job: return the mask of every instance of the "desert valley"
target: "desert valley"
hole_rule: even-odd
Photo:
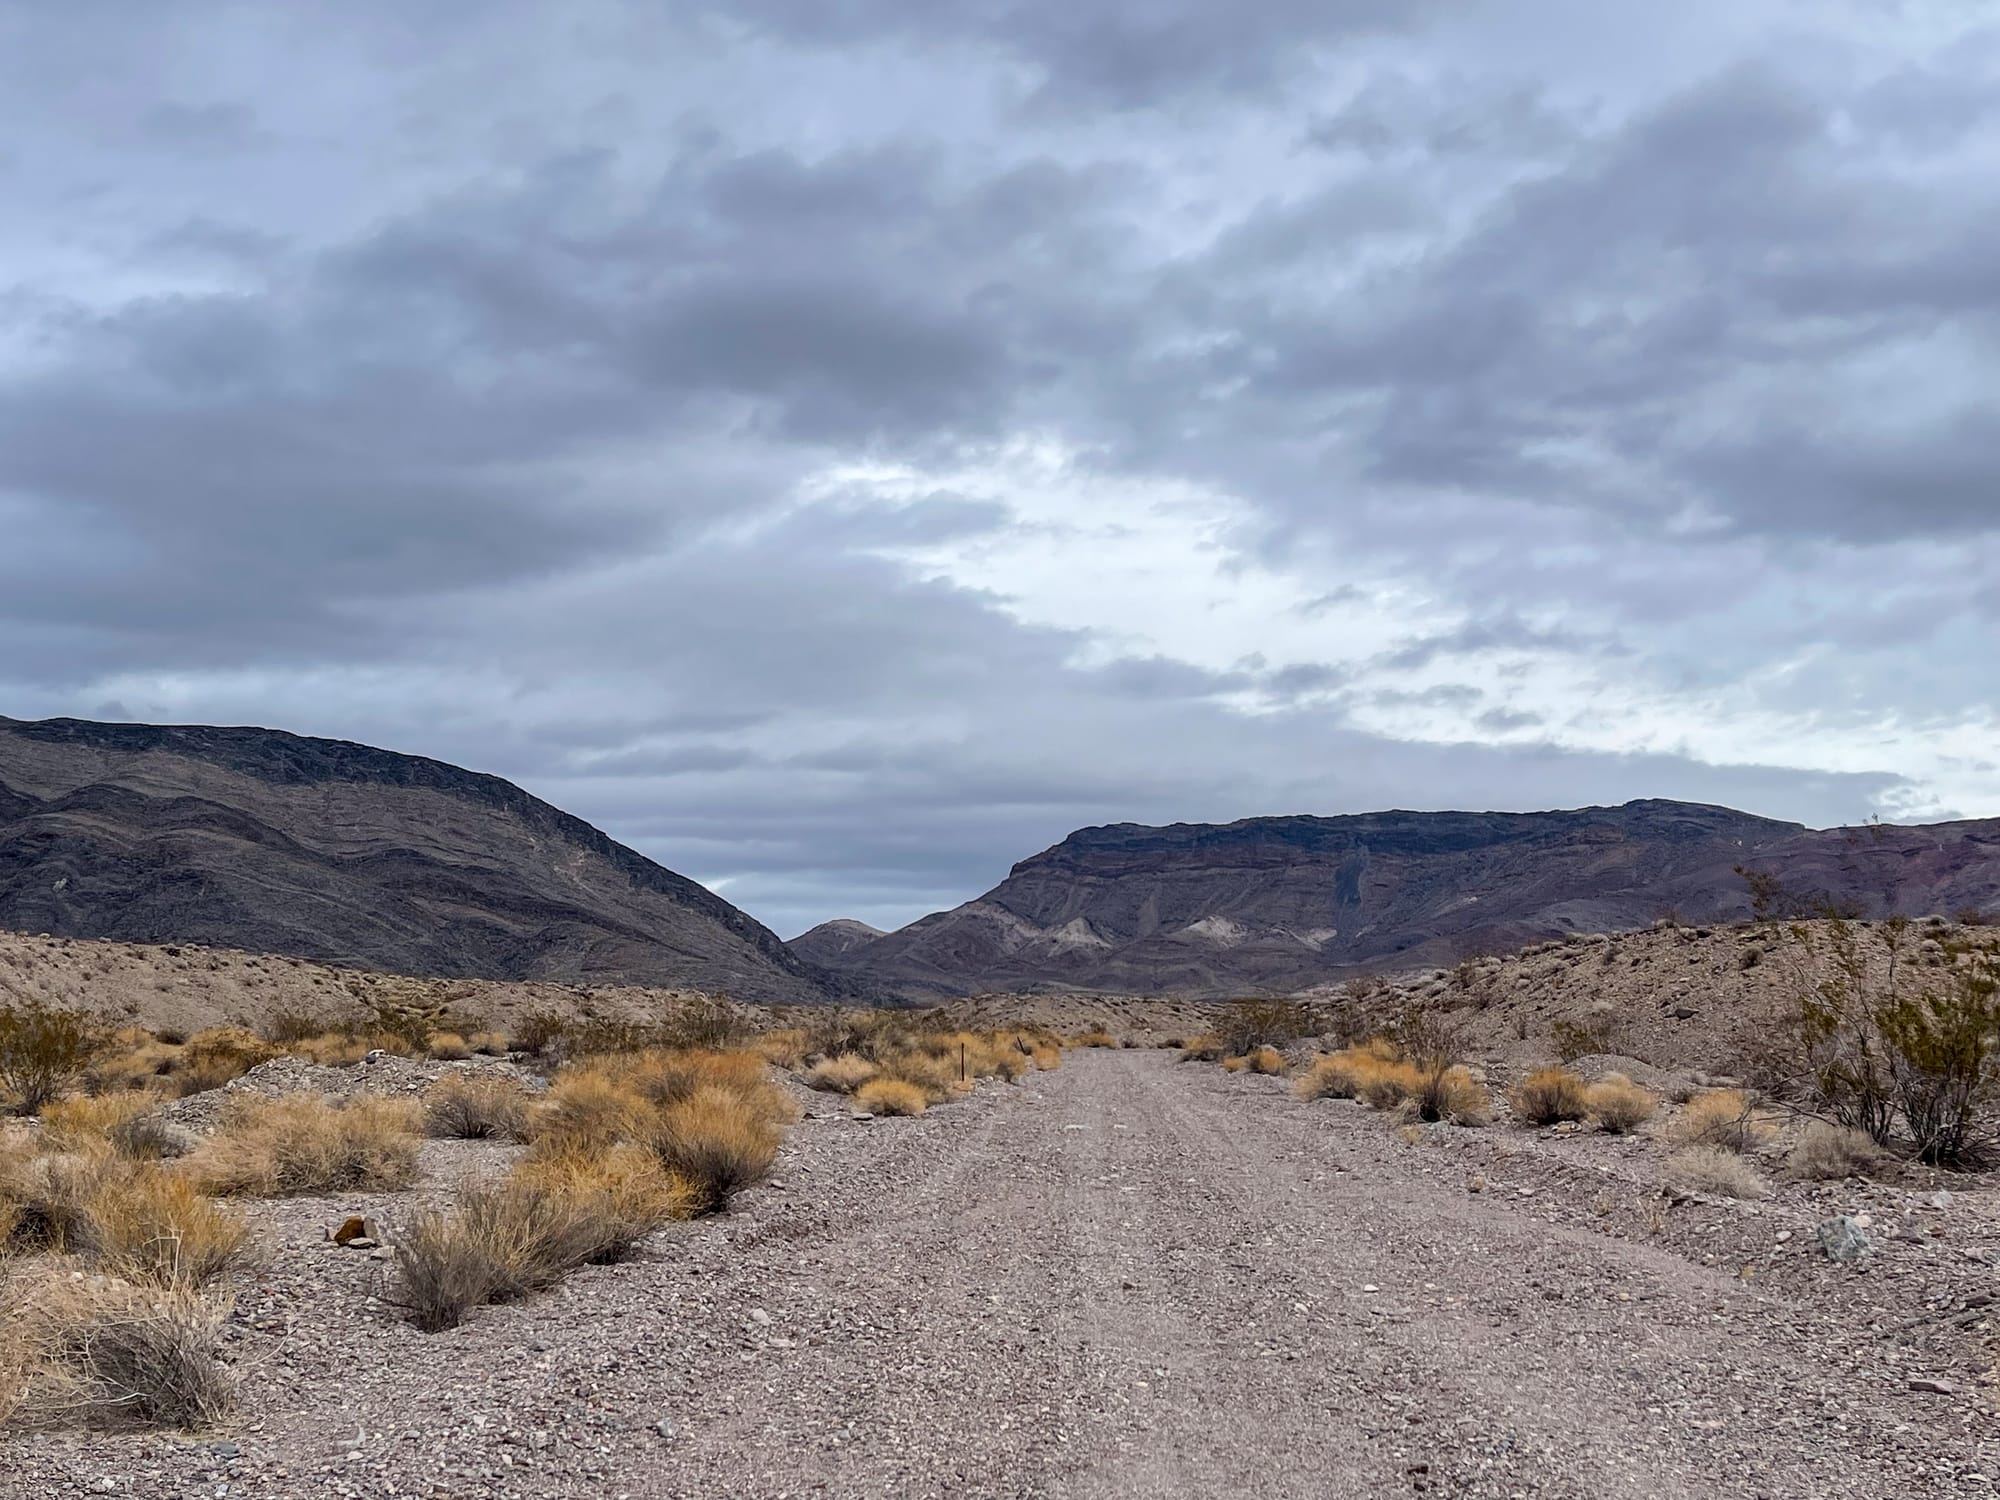
[[[64,723],[0,724],[0,1072],[19,1116],[0,1139],[6,1270],[6,1494],[470,1495],[1961,1495],[1999,1483],[2000,1192],[1992,1186],[2000,825],[1813,832],[1709,808],[1656,803],[1509,819],[1407,814],[1081,832],[969,906],[881,936],[836,923],[787,946],[721,901],[500,781],[385,752],[277,734]],[[1962,1113],[1918,1120],[1906,1069],[1890,1077],[1879,1128],[1830,1077],[1898,1036],[1893,1007],[1915,1005],[1931,1029],[1960,1025]]]

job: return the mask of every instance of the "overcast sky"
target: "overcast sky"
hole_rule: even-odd
[[[1817,823],[2000,814],[2000,15],[1984,0],[583,0],[0,0],[0,713],[266,724],[424,753],[507,776],[723,893],[786,935],[834,914],[890,925],[970,897],[1076,826],[1393,807],[1528,809],[1673,795]]]

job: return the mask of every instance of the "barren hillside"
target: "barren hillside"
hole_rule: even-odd
[[[1715,807],[1644,800],[1619,807],[1527,814],[1386,812],[1346,817],[1255,818],[1227,825],[1115,826],[1086,829],[1020,864],[992,892],[870,942],[829,944],[810,933],[819,960],[913,995],[946,995],[1035,988],[1065,988],[1216,997],[1245,992],[1282,993],[1361,973],[1452,963],[1466,954],[1510,951],[1527,942],[1570,934],[1642,929],[1669,910],[1694,923],[1747,917],[1751,901],[1738,865],[1767,872],[1802,901],[1829,900],[1869,915],[1921,915],[2000,908],[2000,821],[1816,831]]]
[[[690,986],[756,1000],[809,1001],[840,992],[840,985],[730,903],[505,781],[420,757],[264,729],[0,720],[0,927],[64,936],[223,946],[438,977]]]

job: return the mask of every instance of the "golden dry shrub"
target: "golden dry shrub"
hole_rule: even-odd
[[[10,1389],[0,1393],[0,1416],[11,1400],[16,1423],[37,1427],[80,1421],[131,1427],[158,1426],[190,1431],[212,1426],[229,1414],[236,1380],[216,1354],[231,1303],[185,1286],[146,1288],[109,1275],[76,1273],[58,1265],[15,1278],[1,1289],[7,1345],[0,1358]]]
[[[1009,1084],[1017,1084],[1033,1067],[1031,1056],[1012,1049],[1000,1052],[995,1060],[994,1075]]]
[[[443,1077],[424,1094],[424,1133],[435,1138],[525,1140],[533,1098],[525,1086],[513,1078],[452,1072]]]
[[[101,1143],[91,1150],[75,1152],[38,1152],[31,1141],[10,1141],[0,1152],[0,1217],[6,1220],[6,1236],[0,1247],[12,1252],[82,1252],[90,1246],[90,1203],[107,1184],[129,1173],[133,1167]]]
[[[1419,1117],[1427,1121],[1442,1121],[1468,1128],[1484,1127],[1492,1120],[1492,1103],[1488,1089],[1464,1066],[1453,1066],[1436,1072],[1420,1073],[1418,1086],[1410,1095],[1417,1103]]]
[[[42,1112],[41,1148],[47,1151],[70,1152],[97,1149],[117,1149],[113,1136],[137,1117],[153,1112],[159,1104],[157,1097],[140,1091],[96,1096],[70,1096],[51,1103]]]
[[[788,1097],[773,1084],[765,1059],[753,1052],[692,1049],[652,1049],[628,1058],[602,1060],[600,1067],[646,1101],[660,1107],[671,1105],[704,1089],[720,1089],[737,1095],[746,1107],[780,1124],[796,1119],[796,1111]]]
[[[480,1055],[500,1057],[509,1054],[509,1040],[505,1032],[497,1030],[479,1030],[469,1035],[467,1041],[473,1052]]]
[[[917,1116],[923,1113],[928,1103],[925,1093],[921,1088],[899,1079],[883,1077],[871,1080],[856,1090],[852,1100],[858,1110],[885,1116]]]
[[[129,1281],[165,1287],[205,1285],[228,1270],[245,1246],[249,1230],[241,1216],[201,1193],[185,1176],[148,1164],[133,1164],[125,1172],[108,1174],[85,1203],[81,1236],[88,1257],[107,1271]]]
[[[1629,1134],[1655,1114],[1660,1102],[1656,1095],[1636,1084],[1624,1074],[1613,1072],[1606,1074],[1586,1090],[1585,1103],[1587,1113],[1606,1133]]]
[[[1559,1065],[1536,1069],[1515,1085],[1509,1096],[1509,1103],[1515,1117],[1523,1123],[1540,1126],[1585,1118],[1588,1111],[1587,1086],[1579,1075]]]
[[[556,1284],[567,1270],[587,1262],[598,1239],[582,1199],[507,1181],[475,1182],[462,1186],[451,1209],[421,1211],[394,1247],[395,1275],[385,1297],[422,1330],[435,1331],[457,1326],[472,1307],[514,1300]]]
[[[1792,1177],[1803,1180],[1830,1181],[1868,1174],[1879,1169],[1888,1156],[1866,1132],[1825,1121],[1815,1120],[1808,1124],[1787,1158],[1787,1171]]]
[[[1294,1084],[1294,1091],[1299,1098],[1307,1100],[1326,1098],[1356,1098],[1370,1069],[1351,1050],[1316,1058]]]
[[[1224,1071],[1231,1074],[1235,1074],[1244,1071],[1248,1065],[1248,1058],[1243,1056],[1231,1056],[1223,1059],[1221,1065]]]
[[[1219,1062],[1224,1060],[1227,1052],[1226,1045],[1220,1037],[1210,1034],[1189,1038],[1183,1046],[1177,1060],[1181,1062]]]
[[[1117,1048],[1119,1044],[1117,1038],[1100,1024],[1070,1038],[1069,1045],[1073,1047],[1104,1049]]]
[[[809,1066],[801,1077],[810,1088],[825,1092],[850,1093],[876,1076],[878,1072],[876,1064],[856,1053],[848,1052],[823,1058]]]
[[[1769,1195],[1768,1185],[1733,1150],[1713,1145],[1689,1145],[1675,1152],[1666,1163],[1666,1177],[1670,1184],[1684,1191],[1743,1199],[1760,1199]]]
[[[206,1029],[191,1036],[179,1054],[174,1080],[182,1097],[222,1087],[259,1065],[281,1055],[281,1048],[242,1026],[224,1026]]]
[[[1741,1152],[1767,1145],[1776,1134],[1776,1127],[1756,1110],[1754,1100],[1741,1089],[1707,1090],[1691,1099],[1674,1125],[1674,1136],[1687,1145],[1713,1147],[1728,1151]]]
[[[1060,1047],[1052,1043],[1043,1042],[1034,1046],[1030,1055],[1035,1068],[1040,1071],[1052,1071],[1061,1067],[1062,1053]]]
[[[432,1033],[425,1050],[428,1057],[435,1061],[460,1061],[470,1058],[473,1050],[466,1037],[457,1031],[440,1030]]]
[[[1426,1077],[1420,1070],[1409,1064],[1401,1062],[1378,1062],[1366,1073],[1357,1096],[1371,1107],[1380,1110],[1393,1109],[1405,1101],[1417,1097],[1425,1087]]]
[[[908,1084],[920,1091],[928,1103],[943,1103],[954,1097],[960,1083],[957,1060],[932,1056],[920,1051],[899,1052],[883,1060],[880,1071],[882,1079]]]
[[[652,1112],[647,1100],[594,1065],[567,1065],[529,1113],[526,1135],[537,1151],[602,1150],[621,1140],[631,1140],[644,1135]]]
[[[660,1110],[646,1142],[664,1166],[690,1186],[694,1214],[724,1212],[739,1191],[763,1179],[776,1159],[782,1132],[767,1114],[747,1104],[739,1093],[711,1085]]]
[[[162,1080],[176,1069],[182,1050],[181,1046],[165,1042],[143,1028],[126,1027],[112,1033],[106,1050],[94,1060],[85,1076],[88,1087],[98,1094],[135,1090],[164,1088]]]
[[[692,1216],[695,1195],[688,1184],[666,1169],[652,1152],[636,1144],[622,1143],[599,1152],[571,1152],[524,1159],[512,1172],[510,1182],[522,1189],[562,1195],[574,1201],[589,1232],[588,1262],[603,1264],[625,1259],[640,1240],[674,1220]]]
[[[809,1050],[806,1031],[796,1028],[786,1028],[763,1033],[752,1040],[750,1048],[771,1065],[795,1071],[802,1065]]]
[[[220,1195],[293,1196],[361,1189],[392,1190],[408,1187],[417,1176],[421,1114],[415,1102],[361,1095],[335,1103],[318,1094],[292,1094],[271,1098],[247,1098],[236,1101],[222,1125],[184,1164],[195,1182],[206,1191]]]
[[[1246,1055],[1244,1060],[1246,1068],[1252,1073],[1268,1076],[1280,1076],[1286,1072],[1287,1064],[1282,1054],[1275,1047],[1265,1046],[1258,1048]]]

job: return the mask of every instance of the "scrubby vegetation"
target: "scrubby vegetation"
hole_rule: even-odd
[[[1428,1021],[1405,1019],[1396,1038],[1380,1037],[1316,1058],[1293,1087],[1301,1099],[1354,1098],[1382,1111],[1406,1109],[1418,1120],[1476,1127],[1491,1122],[1491,1101],[1485,1085],[1456,1058],[1456,1032]]]
[[[1768,1197],[1769,1187],[1735,1152],[1716,1146],[1690,1145],[1675,1152],[1665,1164],[1668,1182],[1685,1191],[1744,1199]]]
[[[481,1077],[453,1072],[434,1084],[424,1097],[424,1125],[427,1135],[440,1138],[518,1140],[525,1139],[532,1096],[519,1081],[502,1077]]]
[[[1759,1148],[1769,1143],[1777,1133],[1777,1126],[1757,1108],[1751,1095],[1742,1090],[1724,1089],[1701,1092],[1691,1099],[1673,1126],[1676,1138],[1692,1146],[1710,1147],[1738,1153]]]
[[[312,1093],[273,1098],[251,1097],[237,1100],[220,1129],[187,1159],[187,1168],[204,1190],[221,1195],[290,1196],[356,1189],[389,1190],[408,1186],[416,1176],[420,1112],[413,1102],[360,1095],[337,1103]]]
[[[0,1006],[0,1090],[19,1113],[33,1115],[73,1087],[110,1044],[110,1036],[103,1026],[81,1010],[50,1005],[31,998]]]
[[[1935,933],[1921,938],[1907,919],[1893,918],[1870,931],[1837,916],[1813,926],[1801,923],[1782,929],[1795,1006],[1790,1021],[1765,1063],[1774,1087],[1885,1147],[1906,1149],[1925,1163],[1954,1167],[1985,1165],[2000,1149],[2000,951],[1976,936]]]
[[[854,1102],[857,1109],[878,1115],[895,1116],[918,1116],[925,1111],[927,1100],[923,1090],[903,1080],[890,1078],[874,1078],[862,1085],[854,1094]]]
[[[1877,1171],[1887,1158],[1885,1153],[1866,1132],[1822,1121],[1815,1121],[1808,1124],[1787,1158],[1787,1171],[1795,1179],[1830,1182]]]
[[[1584,1101],[1586,1112],[1606,1133],[1629,1134],[1657,1113],[1660,1101],[1657,1096],[1636,1084],[1624,1074],[1611,1072],[1585,1090]]]
[[[1582,1119],[1589,1113],[1588,1091],[1584,1079],[1565,1067],[1544,1067],[1529,1073],[1510,1091],[1509,1102],[1514,1116],[1523,1123],[1541,1126]]]

